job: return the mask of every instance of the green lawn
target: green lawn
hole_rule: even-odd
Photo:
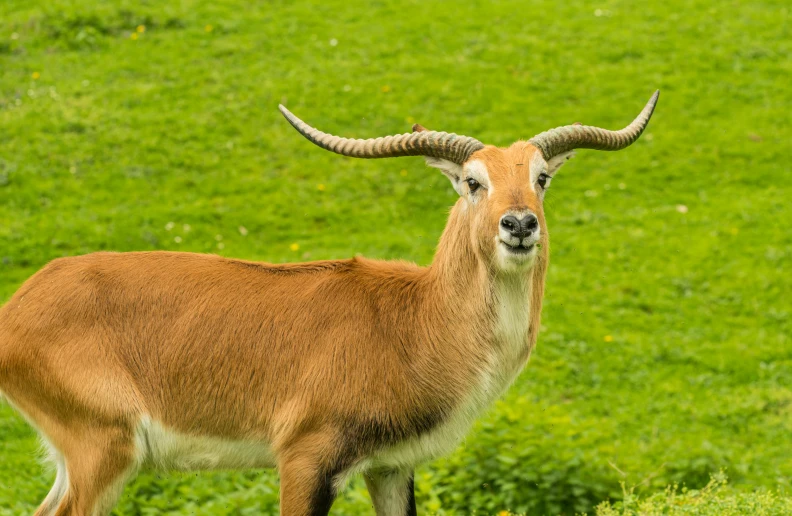
[[[276,111],[281,101],[309,123],[344,136],[369,137],[408,131],[413,122],[502,145],[575,120],[617,129],[629,122],[657,87],[662,91],[658,109],[641,141],[622,153],[583,151],[558,174],[546,201],[552,247],[542,330],[536,354],[509,394],[492,409],[453,456],[421,467],[417,473],[418,501],[425,512],[444,514],[490,513],[571,514],[623,496],[621,481],[646,496],[675,481],[699,489],[722,467],[734,492],[768,489],[789,493],[792,476],[792,73],[792,23],[788,1],[724,2],[677,0],[638,3],[615,0],[456,2],[261,2],[4,0],[0,5],[0,302],[6,301],[23,280],[52,258],[101,250],[184,250],[275,262],[364,256],[429,262],[455,194],[444,177],[417,158],[371,161],[341,158],[309,145]],[[270,471],[196,474],[144,474],[127,490],[117,514],[265,514],[275,511],[278,481]],[[29,513],[47,492],[53,476],[38,465],[35,433],[6,405],[0,403],[0,515]],[[369,501],[358,479],[336,505],[334,514],[366,513]]]

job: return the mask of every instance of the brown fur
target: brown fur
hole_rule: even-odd
[[[321,503],[312,498],[333,479],[376,451],[420,436],[443,424],[470,391],[498,340],[492,334],[495,323],[494,283],[501,274],[494,259],[499,219],[509,209],[529,209],[538,216],[543,240],[533,266],[519,273],[533,285],[529,327],[515,372],[525,364],[536,341],[548,255],[547,231],[541,202],[530,186],[530,161],[537,149],[522,141],[505,150],[487,146],[472,157],[486,163],[495,193],[472,207],[460,198],[451,213],[431,266],[358,259],[275,265],[196,254],[163,252],[103,253],[54,260],[28,280],[0,311],[0,388],[64,458],[70,478],[67,492],[56,501],[58,515],[109,511],[96,505],[114,483],[122,484],[137,468],[135,433],[142,417],[148,417],[181,434],[270,443],[282,477],[281,500],[283,515],[311,514]],[[50,514],[44,504],[38,514]]]

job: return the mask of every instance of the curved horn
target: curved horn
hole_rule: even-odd
[[[630,125],[619,131],[612,131],[596,127],[576,124],[560,127],[543,132],[532,138],[528,141],[540,150],[545,160],[577,148],[583,148],[612,151],[623,149],[635,142],[643,132],[651,117],[659,96],[659,89],[652,96],[641,112]]]
[[[335,136],[320,131],[306,124],[282,105],[279,106],[280,111],[293,127],[308,140],[322,148],[342,155],[361,158],[381,158],[407,156],[426,156],[444,159],[461,165],[466,162],[474,152],[485,146],[474,138],[443,132],[425,131],[368,139],[352,139]]]

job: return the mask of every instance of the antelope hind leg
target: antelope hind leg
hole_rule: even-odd
[[[63,456],[65,467],[65,488],[59,488],[59,496],[56,500],[49,495],[36,514],[43,516],[104,516],[110,513],[120,497],[124,487],[129,479],[135,475],[138,469],[137,451],[132,433],[123,429],[110,428],[69,435],[60,435],[58,440],[66,445],[58,449]],[[53,493],[61,480],[60,468]],[[57,503],[53,513],[53,503]]]

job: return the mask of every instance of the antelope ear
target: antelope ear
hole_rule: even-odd
[[[429,167],[438,168],[451,182],[453,187],[461,197],[463,194],[462,184],[463,174],[463,167],[456,163],[443,159],[431,157],[425,157],[426,163]]]
[[[452,186],[459,195],[463,195],[462,185],[463,171],[462,166],[453,162],[443,159],[431,157],[425,157],[426,163],[429,167],[437,168],[451,181]],[[412,132],[421,132],[428,131],[428,129],[417,123],[412,126]]]
[[[564,164],[575,155],[575,151],[568,151],[570,152],[563,153],[553,157],[547,161],[547,173],[552,175]]]

